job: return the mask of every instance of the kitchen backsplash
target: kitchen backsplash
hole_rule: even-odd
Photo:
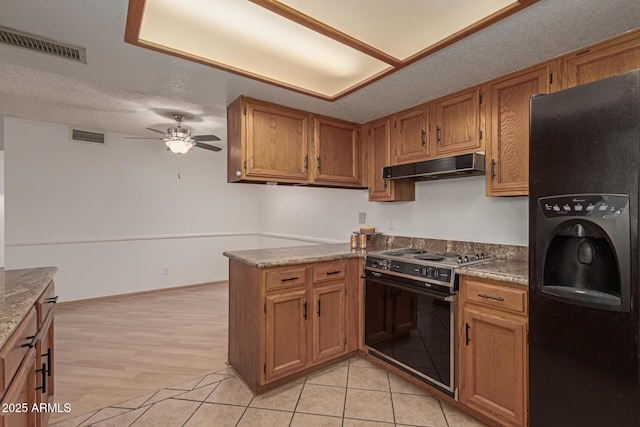
[[[468,253],[482,253],[499,258],[509,259],[523,261],[528,261],[528,246],[522,246],[495,244],[436,239],[376,234],[373,241],[373,247],[402,248],[408,247],[415,248],[426,248],[431,250],[447,252]]]

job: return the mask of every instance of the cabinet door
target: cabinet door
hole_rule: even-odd
[[[435,126],[433,126],[435,137],[434,155],[439,156],[450,154],[457,154],[482,150],[480,135],[480,89],[476,88],[438,100],[435,104]]]
[[[36,344],[36,359],[38,362],[36,380],[37,387],[36,400],[38,404],[42,403],[53,404],[54,398],[54,328],[53,315],[50,315],[45,318],[45,322],[41,328],[41,334],[40,338]],[[46,411],[41,414],[42,420],[41,426],[47,426],[50,412]]]
[[[314,142],[315,152],[313,174],[313,183],[341,184],[351,186],[361,186],[359,165],[360,147],[358,131],[359,126],[353,123],[316,117],[314,121]]]
[[[529,108],[530,96],[534,94],[546,94],[551,92],[555,85],[553,76],[557,77],[557,63],[554,61],[532,69],[496,81],[489,84],[489,101],[488,105],[489,117],[487,152],[487,196],[505,196],[528,195],[529,167]]]
[[[633,33],[616,38],[573,53],[562,58],[561,88],[565,89],[627,72],[635,69],[640,68],[640,31],[634,31]]]
[[[266,179],[267,180],[294,182],[308,182],[308,162],[309,116],[301,112],[267,104],[247,102],[246,124],[247,128],[246,155],[246,176]]]
[[[306,322],[308,315],[307,311],[306,288],[299,290],[274,294],[266,296],[266,360],[265,377],[268,381],[294,373],[304,368],[306,364]]]
[[[390,120],[386,118],[370,124],[369,129],[369,159],[370,163],[369,192],[369,201],[401,201],[399,200],[411,201],[415,200],[415,183],[406,181],[401,182],[397,181],[384,180],[382,176],[382,171],[383,167],[390,165]]]
[[[430,151],[428,141],[428,105],[423,105],[413,109],[397,114],[394,119],[394,127],[391,140],[393,151],[393,164],[399,164],[424,160],[430,155]]]
[[[513,316],[506,316],[497,311],[465,306],[464,311],[464,323],[461,329],[461,393],[460,398],[461,402],[472,408],[491,415],[504,422],[520,426],[525,425],[526,401],[525,381],[526,375],[526,321]]]
[[[33,427],[38,425],[38,412],[31,410],[36,401],[36,373],[37,368],[36,363],[35,351],[32,348],[27,354],[24,361],[21,365],[0,404],[1,408],[6,408],[6,411],[0,411],[0,427]]]
[[[346,347],[346,337],[345,333],[346,329],[345,320],[346,308],[345,299],[345,286],[344,282],[322,286],[313,290],[313,299],[315,306],[312,341],[312,357],[313,363],[318,363],[324,360],[344,354]]]

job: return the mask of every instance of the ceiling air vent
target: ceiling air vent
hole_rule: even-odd
[[[62,43],[6,28],[0,27],[0,43],[48,54],[86,64],[86,49]]]
[[[106,140],[105,134],[103,133],[96,132],[78,129],[71,129],[71,140],[74,141],[86,142],[100,144],[105,144]]]

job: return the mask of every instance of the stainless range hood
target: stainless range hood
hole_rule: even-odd
[[[385,167],[383,169],[383,179],[404,179],[414,181],[421,181],[442,179],[481,175],[485,175],[485,155],[481,153],[469,153],[455,156],[441,158],[414,163]]]

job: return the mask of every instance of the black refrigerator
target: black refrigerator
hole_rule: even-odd
[[[547,95],[532,96],[530,107],[529,256],[529,420],[531,427],[640,426],[640,374],[638,237],[640,141],[640,69],[631,72]]]

